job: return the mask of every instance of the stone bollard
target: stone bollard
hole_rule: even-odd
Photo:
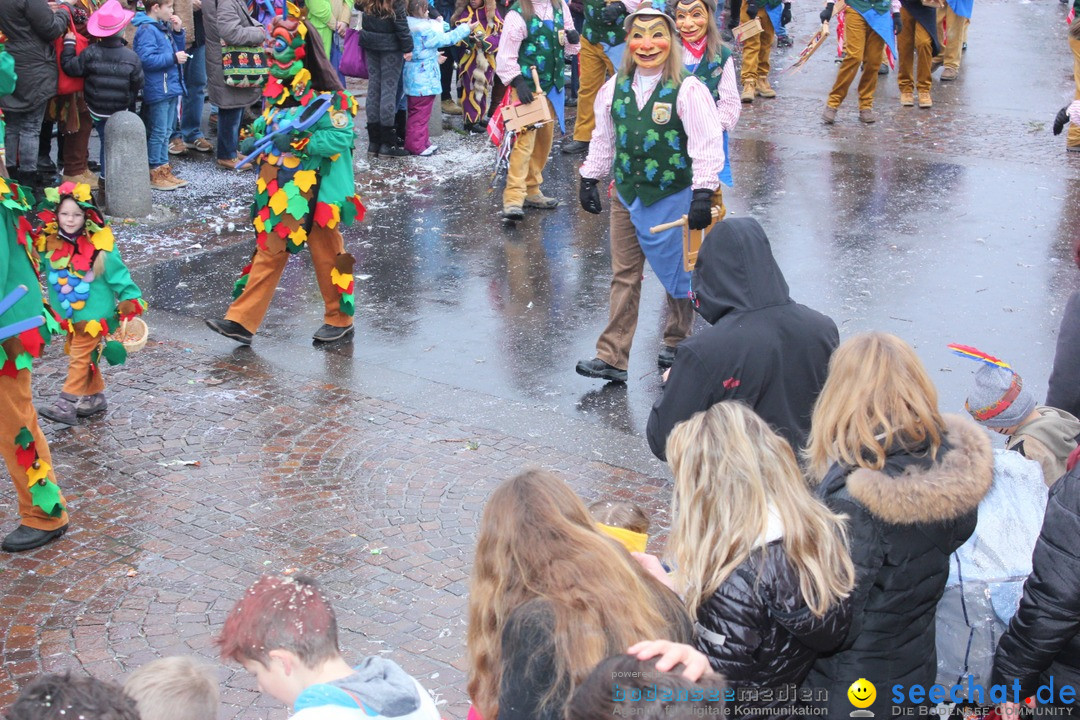
[[[434,137],[440,136],[443,132],[443,115],[441,107],[441,97],[437,95],[434,100],[432,111],[429,120],[429,136]]]
[[[116,217],[145,218],[153,211],[149,175],[146,128],[139,116],[129,111],[122,111],[112,115],[105,124],[105,183],[106,213]]]

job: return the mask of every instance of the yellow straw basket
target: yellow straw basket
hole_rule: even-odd
[[[148,327],[144,320],[138,317],[135,317],[130,320],[122,320],[120,329],[116,332],[110,335],[108,339],[121,342],[128,353],[136,352],[144,348],[148,339]]]

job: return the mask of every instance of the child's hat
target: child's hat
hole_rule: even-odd
[[[107,0],[104,4],[91,14],[87,23],[87,30],[93,37],[104,38],[110,37],[124,30],[136,13],[124,8],[118,0]]]
[[[1007,363],[969,346],[950,344],[948,348],[958,355],[984,363],[975,374],[975,386],[965,402],[965,408],[977,422],[986,426],[1006,428],[1019,424],[1037,407],[1037,401],[1031,392],[1024,387],[1023,380]]]

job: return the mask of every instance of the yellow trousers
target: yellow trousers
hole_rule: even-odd
[[[254,255],[247,283],[242,293],[231,305],[224,318],[238,323],[254,334],[261,325],[290,256],[285,247],[285,241],[280,239],[274,232],[267,238],[267,250],[258,249]],[[349,327],[354,319],[340,310],[340,294],[334,285],[331,276],[337,256],[344,251],[343,238],[338,228],[328,229],[313,223],[307,242],[320,292],[324,301],[324,323],[336,327]]]
[[[900,92],[914,92],[916,88],[919,93],[929,96],[932,82],[931,73],[932,51],[933,41],[927,30],[911,16],[902,6],[900,11],[902,28],[896,39],[898,56],[898,84]],[[917,75],[913,83],[913,64]]]
[[[58,517],[49,516],[32,502],[32,496],[28,486],[28,476],[18,461],[17,453],[21,448],[15,443],[15,439],[23,428],[27,428],[31,434],[38,459],[52,466],[52,459],[48,443],[39,426],[37,414],[32,401],[30,369],[18,370],[16,378],[5,375],[0,376],[0,451],[14,483],[21,524],[35,529],[49,531],[57,529],[68,522],[67,512]],[[50,469],[47,474],[49,480],[55,482],[54,472]],[[60,502],[66,506],[66,502],[61,493]]]
[[[503,206],[522,204],[526,196],[540,194],[540,187],[543,181],[543,172],[551,149],[555,122],[553,121],[531,130],[524,131],[518,135],[509,157],[506,184],[503,195]],[[550,101],[544,100],[548,103],[552,117],[555,117],[554,109],[550,107]],[[512,92],[516,102],[516,90]]]
[[[763,31],[743,43],[741,76],[743,84],[755,84],[758,77],[767,81],[771,67],[770,59],[773,42],[775,38],[775,32],[767,11],[763,7],[758,9],[757,17],[761,23]],[[751,21],[746,8],[746,1],[741,4],[740,17],[742,23]]]
[[[858,12],[848,5],[845,9],[845,33],[844,42],[845,56],[839,68],[837,78],[827,101],[829,107],[838,108],[846,96],[851,85],[862,66],[862,76],[858,84],[859,102],[859,110],[872,109],[878,77],[878,72],[884,56],[885,42],[878,34],[874,32]]]
[[[966,40],[969,19],[956,14],[949,5],[937,10],[938,35],[940,43],[943,47],[940,59],[944,66],[958,70],[961,63],[963,45]]]
[[[1069,37],[1069,42],[1072,52],[1074,60],[1074,80],[1076,88],[1075,93],[1075,99],[1080,100],[1080,40]],[[1067,137],[1067,147],[1076,147],[1080,146],[1080,127],[1074,124],[1070,124]],[[1080,19],[1073,21],[1080,22]]]
[[[579,84],[577,114],[572,139],[584,142],[588,142],[595,127],[594,102],[599,90],[608,77],[616,73],[611,61],[603,51],[601,46],[582,38],[578,57],[579,67]]]
[[[69,364],[68,373],[61,391],[77,396],[85,396],[94,395],[103,391],[105,386],[99,366],[95,366],[92,362],[92,355],[103,339],[101,333],[96,337],[76,329],[68,334],[65,349],[69,356]]]

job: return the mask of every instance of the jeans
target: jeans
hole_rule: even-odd
[[[239,134],[244,108],[219,108],[218,113],[217,149],[216,155],[218,159],[227,160],[236,158],[239,139]]]
[[[108,118],[97,118],[93,120],[94,129],[96,129],[99,141],[99,158],[100,170],[99,174],[101,179],[104,180],[106,167],[105,162],[105,126]]]
[[[168,151],[169,139],[176,117],[179,98],[175,97],[167,100],[146,104],[146,113],[148,120],[148,158],[150,167],[155,168],[168,163],[169,159]]]
[[[21,172],[37,172],[37,166],[41,128],[47,103],[25,111],[6,111],[4,115],[6,126],[5,138],[6,158],[9,165],[16,165]]]
[[[180,68],[183,75],[186,92],[181,102],[181,111],[178,122],[174,125],[171,138],[181,137],[186,143],[192,143],[204,136],[201,128],[207,80],[205,61],[205,44],[189,49],[189,60]]]
[[[366,117],[369,125],[382,125],[386,127],[394,127],[404,62],[403,53],[396,51],[384,52],[365,50],[369,71],[368,94],[366,102]]]

